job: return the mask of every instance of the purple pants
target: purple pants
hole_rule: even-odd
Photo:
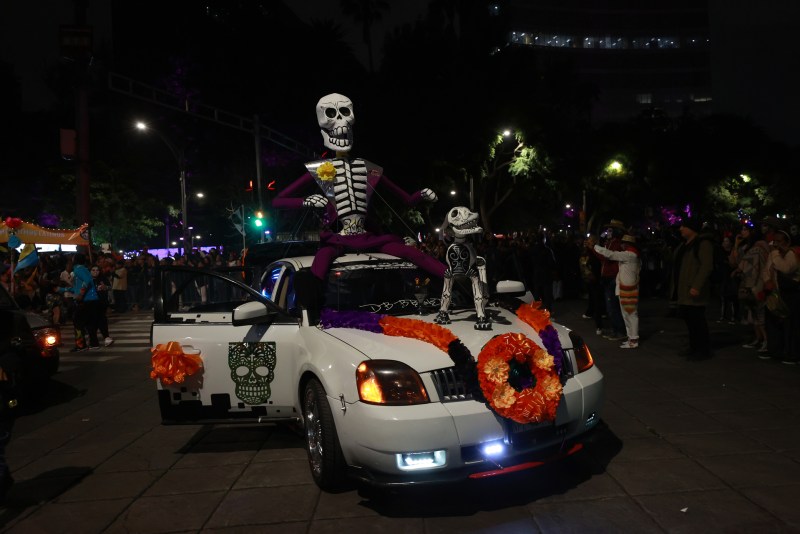
[[[348,251],[367,252],[380,252],[393,255],[410,261],[432,275],[443,278],[446,266],[438,260],[414,247],[406,245],[400,237],[391,234],[381,235],[375,235],[369,233],[347,236],[327,232],[320,234],[321,246],[314,258],[311,269],[312,273],[319,279],[324,280],[332,262],[338,257]]]

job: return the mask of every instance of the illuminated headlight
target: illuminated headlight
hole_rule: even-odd
[[[426,390],[418,373],[406,364],[391,360],[369,360],[361,363],[356,370],[357,387],[361,401],[372,404],[393,405],[409,405],[426,403],[430,402]]]
[[[494,441],[486,443],[481,446],[481,451],[484,457],[488,458],[492,458],[497,457],[504,455],[506,448],[505,444],[501,441]]]
[[[41,349],[48,349],[60,345],[60,333],[58,329],[49,327],[34,330],[33,333],[37,343]]]
[[[396,455],[398,468],[403,471],[409,471],[429,469],[442,467],[446,465],[446,450],[438,450],[436,451],[408,453],[401,453]]]

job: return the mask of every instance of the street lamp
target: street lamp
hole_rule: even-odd
[[[191,240],[188,237],[188,221],[187,212],[185,159],[183,149],[175,146],[164,134],[141,121],[137,121],[134,126],[140,131],[154,131],[170,150],[174,157],[178,166],[181,191],[181,217],[183,249],[183,254],[186,253],[185,245]]]

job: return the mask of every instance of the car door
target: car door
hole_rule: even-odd
[[[199,356],[203,366],[198,372],[179,381],[168,383],[172,377],[157,378],[160,409],[165,422],[244,420],[253,421],[297,419],[296,369],[301,351],[299,344],[299,321],[274,305],[270,300],[245,284],[242,277],[236,273],[213,272],[183,267],[166,267],[159,269],[156,279],[156,304],[151,336],[153,347],[165,354],[171,341],[183,354]],[[232,321],[234,308],[249,302],[258,302],[265,306],[270,319],[254,324],[235,326]]]

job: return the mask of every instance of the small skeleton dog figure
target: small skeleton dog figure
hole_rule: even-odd
[[[483,229],[478,224],[478,214],[465,207],[455,207],[448,214],[443,227],[444,235],[452,236],[454,241],[448,248],[446,254],[446,261],[448,266],[444,274],[444,282],[440,310],[433,322],[439,324],[450,324],[449,309],[451,303],[453,280],[455,276],[465,276],[471,279],[474,301],[477,314],[477,320],[474,326],[475,330],[491,330],[491,322],[485,311],[485,306],[488,299],[488,289],[485,259],[477,255],[473,244],[467,240],[469,236],[482,233]]]
[[[307,173],[281,191],[272,202],[273,206],[280,209],[316,208],[326,210],[324,219],[325,225],[339,225],[338,233],[331,229],[320,231],[320,248],[315,257],[310,271],[320,280],[324,279],[332,262],[345,251],[377,251],[395,255],[411,261],[433,275],[442,278],[446,265],[405,242],[399,235],[373,233],[367,227],[368,210],[373,194],[379,186],[408,206],[413,206],[422,201],[433,202],[437,200],[436,194],[427,187],[410,195],[384,175],[381,167],[365,159],[351,157],[355,114],[352,101],[344,95],[334,93],[320,98],[316,108],[316,114],[325,147],[335,153],[335,157],[306,163]],[[304,189],[315,182],[321,192],[301,197]]]

